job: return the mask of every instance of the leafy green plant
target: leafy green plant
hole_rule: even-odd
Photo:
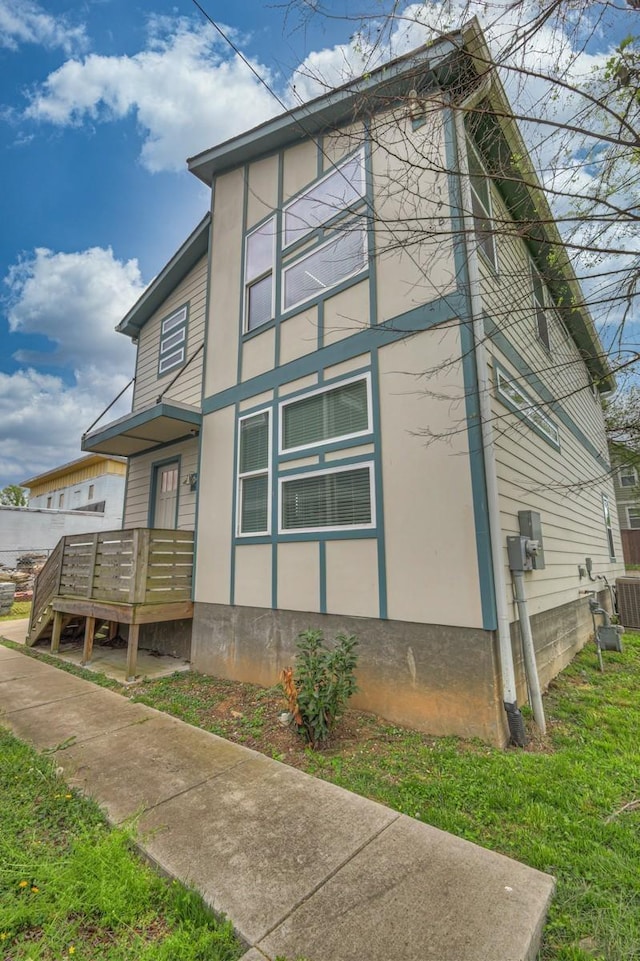
[[[323,631],[310,629],[298,635],[297,654],[293,676],[293,687],[289,687],[287,693],[292,714],[299,731],[314,748],[327,742],[337,718],[349,699],[357,690],[355,675],[358,656],[356,652],[358,641],[354,635],[338,634],[333,648],[325,647]]]

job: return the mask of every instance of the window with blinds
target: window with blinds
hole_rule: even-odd
[[[238,480],[238,534],[261,534],[269,532],[270,454],[270,415],[268,410],[239,419]]]
[[[519,413],[546,438],[559,448],[560,444],[559,432],[554,422],[546,416],[537,404],[533,403],[515,382],[506,377],[502,371],[496,367],[496,395],[511,408]]]
[[[245,238],[245,330],[249,332],[266,323],[274,317],[273,267],[275,256],[275,218],[272,217]]]
[[[282,304],[283,310],[288,310],[333,287],[361,271],[367,266],[367,232],[365,223],[351,224],[344,226],[336,236],[283,269],[283,281]]]
[[[163,320],[161,324],[160,347],[158,373],[163,374],[182,365],[185,361],[187,324],[187,306],[185,305]]]
[[[368,528],[374,526],[372,470],[371,463],[362,466],[336,469],[319,473],[301,475],[281,481],[281,531],[310,531],[332,529],[347,529]]]
[[[337,439],[356,437],[371,432],[369,381],[367,377],[362,377],[303,397],[281,405],[281,452],[300,449]]]
[[[365,192],[364,154],[361,150],[329,173],[310,189],[284,207],[284,243],[285,247],[297,240],[313,229],[325,223],[337,214],[351,206],[362,198]]]
[[[471,192],[472,213],[474,220],[475,231],[479,249],[485,256],[496,270],[498,265],[494,231],[490,183],[485,169],[475,148],[469,139],[467,139],[467,152]]]

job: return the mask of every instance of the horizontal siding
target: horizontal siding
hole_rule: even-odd
[[[180,469],[178,503],[178,529],[195,530],[196,493],[182,483],[189,473],[198,472],[198,440],[194,438],[167,448],[131,459],[129,463],[129,469],[124,521],[123,527],[144,527],[148,526],[149,503],[154,463],[180,457]]]
[[[500,402],[492,388],[492,404],[504,561],[510,583],[506,549],[506,535],[518,534],[518,510],[537,510],[541,516],[546,568],[526,576],[526,588],[531,615],[578,599],[579,591],[604,586],[579,577],[578,569],[588,555],[593,559],[594,570],[610,578],[622,569],[622,553],[611,469],[599,462],[545,403],[534,385],[537,377],[607,463],[608,456],[600,398],[594,397],[587,368],[560,318],[550,308],[547,312],[550,338],[549,351],[539,339],[535,317],[529,260],[525,245],[517,236],[497,235],[499,266],[497,275],[480,255],[484,310],[535,376],[525,378],[496,344],[487,339],[491,383],[495,386],[495,361],[559,428],[560,452]],[[617,562],[610,561],[602,504],[603,493],[609,499]],[[495,214],[499,219],[508,215],[494,192]],[[511,617],[517,618],[514,605]]]
[[[135,411],[155,405],[159,395],[165,391],[164,398],[171,399],[197,406],[201,404],[203,360],[203,351],[181,372],[176,369],[158,377],[158,368],[161,322],[173,311],[185,304],[189,306],[186,356],[188,360],[203,343],[205,326],[207,267],[207,259],[205,255],[175,289],[160,308],[141,329],[138,347],[133,409]],[[175,383],[170,387],[171,381],[177,376]]]

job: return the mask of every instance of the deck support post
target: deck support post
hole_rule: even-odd
[[[54,654],[58,653],[62,629],[63,617],[62,612],[56,611],[54,613],[50,652]]]
[[[135,680],[139,634],[139,624],[133,623],[129,625],[129,633],[127,653],[126,680],[131,681]]]
[[[83,652],[81,664],[84,665],[90,661],[92,653],[95,630],[96,622],[96,618],[92,616],[88,616],[86,619],[84,641]]]

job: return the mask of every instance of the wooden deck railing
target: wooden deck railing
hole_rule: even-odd
[[[103,531],[90,534],[68,535],[62,538],[36,580],[28,638],[28,643],[33,643],[42,632],[54,597],[81,599],[128,605],[161,604],[191,600],[194,534],[190,531],[136,528],[127,530]]]

